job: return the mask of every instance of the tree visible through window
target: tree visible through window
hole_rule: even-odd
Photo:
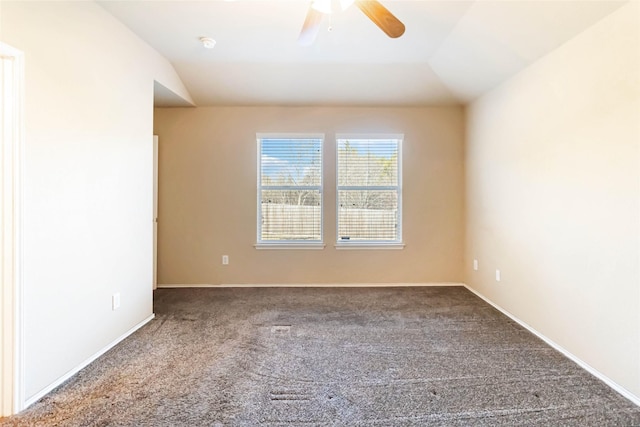
[[[258,243],[317,243],[322,241],[322,137],[287,138],[279,137],[258,137],[259,152],[258,195]]]
[[[362,139],[340,138],[337,141],[337,196],[338,214],[337,223],[338,243],[401,243],[401,161],[400,157],[401,138],[373,139]]]

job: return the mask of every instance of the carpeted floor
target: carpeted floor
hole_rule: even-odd
[[[2,426],[318,426],[528,426],[640,426],[640,409],[460,286],[428,288],[226,288],[156,290],[155,319],[21,415],[3,420]]]

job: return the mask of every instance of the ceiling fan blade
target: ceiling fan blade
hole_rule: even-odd
[[[405,25],[397,18],[377,0],[356,0],[355,2],[359,9],[384,32],[391,38],[396,38],[402,36],[405,31]]]
[[[320,29],[322,21],[323,14],[315,9],[310,5],[309,9],[298,39],[298,44],[304,46],[308,46],[312,44],[315,40]]]

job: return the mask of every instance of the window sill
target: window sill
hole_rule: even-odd
[[[400,250],[404,249],[405,245],[404,243],[344,243],[340,242],[335,245],[336,250]]]
[[[253,246],[258,250],[323,250],[326,246],[322,243],[258,243]]]

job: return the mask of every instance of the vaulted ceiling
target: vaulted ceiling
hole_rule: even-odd
[[[174,66],[197,105],[333,105],[402,106],[464,104],[509,78],[525,67],[569,40],[621,6],[626,1],[604,0],[472,0],[380,0],[405,25],[406,33],[398,39],[390,39],[354,5],[343,11],[335,4],[333,14],[324,16],[322,29],[311,46],[299,46],[297,40],[311,0],[235,0],[176,1],[130,0],[98,2],[109,12],[168,59]],[[181,105],[181,101],[159,86],[156,101],[159,106]],[[204,49],[199,39],[204,36],[216,39],[215,49]]]

